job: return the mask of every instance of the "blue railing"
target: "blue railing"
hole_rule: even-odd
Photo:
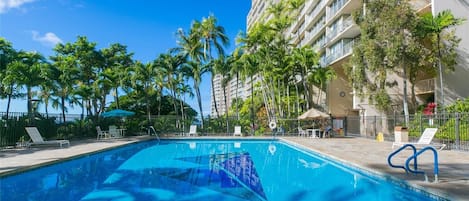
[[[393,156],[405,149],[405,148],[410,147],[411,147],[413,151],[413,155],[415,155],[417,151],[415,146],[411,144],[405,144],[405,145],[401,147],[392,153],[388,156],[388,162],[389,166],[393,167],[394,168],[400,168],[404,169],[408,174],[408,171],[405,166],[396,165],[392,164],[391,160]],[[414,169],[417,170],[417,158],[415,158],[414,161]]]
[[[433,151],[434,155],[434,183],[437,183],[438,181],[438,175],[439,171],[438,164],[438,156],[437,151],[434,147],[426,146],[428,147],[424,147],[424,148],[408,158],[406,161],[406,169],[410,172],[416,174],[423,174],[425,177],[425,181],[428,182],[428,178],[425,172],[424,171],[420,171],[416,168],[413,170],[409,168],[409,164],[412,159],[414,159],[416,160],[419,155],[428,150],[429,150]]]
[[[438,157],[437,150],[433,147],[429,146],[425,147],[419,151],[417,152],[416,148],[414,145],[410,144],[406,144],[393,152],[388,156],[388,165],[394,168],[401,168],[403,169],[407,172],[405,173],[423,174],[425,178],[425,181],[428,182],[428,178],[427,174],[423,171],[418,170],[418,168],[417,157],[421,154],[428,150],[429,150],[433,151],[434,155],[434,183],[437,183],[438,181],[439,168],[438,167]],[[403,150],[408,147],[412,147],[413,153],[410,157],[408,157],[405,163],[405,166],[397,165],[392,164],[392,157]],[[413,160],[414,165],[414,169],[410,169],[409,165],[412,160]]]

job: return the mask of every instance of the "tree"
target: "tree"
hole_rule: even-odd
[[[404,94],[402,98],[403,102],[405,116],[408,117],[407,96],[407,85],[409,61],[406,60],[418,44],[412,42],[417,39],[412,34],[416,27],[417,18],[408,1],[398,0],[378,0],[368,2],[365,9],[360,9],[355,13],[354,18],[356,22],[360,27],[361,32],[360,39],[355,44],[349,66],[347,66],[346,71],[352,86],[361,97],[368,96],[370,101],[376,104],[377,108],[385,111],[389,109],[392,101],[387,89],[397,86],[397,81],[389,78],[391,74],[398,72],[402,72],[402,78],[404,82],[403,87]],[[408,122],[406,117],[406,123]]]
[[[59,97],[59,100],[53,102],[52,107],[56,108],[60,106],[61,107],[63,122],[65,122],[66,118],[65,113],[67,110],[65,103],[71,100],[73,89],[77,84],[78,80],[78,75],[80,71],[78,67],[77,61],[74,57],[70,55],[72,52],[72,44],[68,43],[66,44],[57,44],[54,49],[55,55],[49,58],[54,62],[52,63],[53,69],[51,73],[56,81],[53,92],[54,96]]]
[[[201,127],[204,128],[204,119],[203,112],[201,95],[200,90],[200,84],[202,79],[201,78],[204,73],[208,72],[208,69],[200,63],[192,61],[190,61],[183,65],[185,65],[189,72],[186,74],[189,76],[193,79],[193,85],[196,95],[198,105],[201,118]]]
[[[36,94],[33,92],[33,88],[38,86],[45,81],[45,78],[40,75],[42,75],[41,71],[47,64],[45,58],[41,54],[34,52],[28,52],[20,51],[18,54],[17,60],[8,65],[5,79],[10,80],[14,82],[19,86],[24,86],[26,89],[27,103],[27,107],[29,119],[31,125],[34,117],[33,108],[33,97]]]
[[[203,18],[201,22],[195,22],[193,28],[195,28],[201,38],[204,49],[204,60],[210,65],[212,58],[212,47],[217,53],[218,57],[225,57],[224,48],[229,44],[229,40],[225,33],[224,27],[217,24],[217,18],[211,14],[208,18]],[[218,119],[219,114],[215,97],[215,92],[213,79],[215,74],[212,65],[208,68],[212,75],[211,83],[212,85],[212,97],[214,104],[215,109]]]
[[[449,35],[450,39],[445,41],[448,43],[444,43],[442,39],[442,34],[444,34],[444,31],[452,27],[462,24],[466,20],[461,18],[456,18],[448,9],[439,13],[435,16],[432,15],[432,13],[427,13],[423,15],[420,19],[418,26],[419,34],[422,37],[427,38],[425,37],[431,38],[432,44],[434,50],[433,53],[436,54],[437,60],[438,69],[440,85],[440,102],[443,107],[444,105],[444,97],[443,72],[443,68],[442,63],[444,63],[448,69],[453,69],[455,64],[455,60],[456,54],[454,50],[458,44],[460,40],[453,35]]]
[[[8,119],[11,100],[14,96],[13,92],[14,88],[14,84],[13,80],[9,80],[5,79],[8,65],[9,65],[14,61],[16,60],[17,53],[12,46],[12,44],[4,38],[0,36],[0,92],[0,98],[8,97],[8,102],[6,108],[6,119]]]
[[[118,43],[116,43],[107,48],[100,50],[104,60],[104,68],[103,77],[110,80],[110,84],[114,91],[114,96],[116,103],[117,108],[119,108],[119,87],[124,87],[125,81],[129,79],[127,79],[126,69],[132,65],[133,61],[132,59],[133,53],[127,53],[127,47]]]
[[[131,77],[130,77],[133,89],[141,94],[139,95],[144,95],[144,100],[146,108],[146,112],[148,119],[148,125],[150,125],[151,119],[151,102],[150,98],[155,94],[155,90],[153,79],[157,73],[155,70],[154,62],[150,63],[144,64],[139,61],[136,61],[129,71],[131,71]]]

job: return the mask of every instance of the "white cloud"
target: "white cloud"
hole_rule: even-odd
[[[42,36],[36,31],[32,31],[32,39],[41,43],[46,46],[53,47],[57,44],[59,43],[63,43],[63,42],[58,36],[51,32],[47,32],[46,34]]]
[[[0,14],[3,13],[4,13],[8,10],[12,8],[19,8],[24,4],[29,3],[34,1],[36,0],[0,0]]]

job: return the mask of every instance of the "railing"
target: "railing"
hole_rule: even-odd
[[[438,183],[438,175],[439,171],[438,164],[438,155],[436,149],[432,147],[429,146],[424,148],[408,158],[406,161],[405,165],[407,170],[412,173],[419,174],[423,174],[425,178],[425,182],[428,182],[428,178],[427,174],[423,171],[418,171],[416,165],[414,170],[410,169],[409,166],[410,161],[413,159],[416,161],[418,156],[428,150],[430,150],[433,152],[434,156],[434,183]]]
[[[341,33],[352,25],[354,24],[354,22],[351,16],[344,19],[340,22],[336,22],[338,23],[336,28],[331,32],[327,34],[328,41],[330,41],[336,37],[337,35]]]
[[[314,18],[318,15],[318,14],[325,6],[325,1],[327,0],[321,0],[312,11],[308,14],[307,13],[307,17]]]
[[[413,152],[412,156],[413,155],[415,155],[417,151],[415,146],[411,144],[405,144],[405,145],[401,147],[395,151],[393,152],[389,155],[387,160],[389,165],[390,166],[394,168],[401,168],[405,170],[407,172],[409,172],[407,168],[404,166],[396,165],[392,164],[392,157],[396,156],[395,155],[403,150],[408,147],[412,148]],[[415,158],[414,161],[414,169],[417,170],[417,158]]]
[[[415,87],[415,93],[418,94],[423,94],[430,93],[434,92],[435,88],[435,79],[431,78],[433,79],[427,79],[416,82]]]
[[[327,20],[329,20],[335,16],[350,0],[336,0],[331,6],[328,14],[327,15]]]
[[[437,143],[446,144],[445,149],[452,150],[469,151],[469,113],[441,113],[430,115],[417,114],[408,116],[409,121],[407,125],[409,132],[409,141],[415,141],[419,139],[425,128],[439,128],[432,142]],[[386,116],[347,116],[346,120],[347,128],[347,135],[356,136],[375,139],[378,133],[383,133],[386,141],[394,141],[394,127],[405,125],[405,115],[391,113]]]
[[[327,60],[326,59],[327,64],[331,64],[332,63],[339,58],[340,58],[347,55],[352,53],[354,41],[353,40],[349,42],[342,45],[338,49],[335,53],[328,55]]]

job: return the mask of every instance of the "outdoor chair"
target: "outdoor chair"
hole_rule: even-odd
[[[431,143],[438,129],[439,128],[426,128],[422,134],[417,142],[394,142],[392,146],[392,149],[394,149],[394,147],[400,147],[406,144],[411,144],[415,146],[417,148],[422,148],[428,146],[432,146],[439,149],[440,150],[444,149],[446,146],[446,144],[441,144]]]
[[[306,137],[307,135],[306,131],[304,130],[300,127],[298,127],[298,136],[302,137]]]
[[[191,136],[197,136],[197,125],[191,125],[190,128],[189,133],[186,135]]]
[[[118,126],[112,125],[110,125],[109,128],[109,134],[111,138],[118,138],[122,137],[121,132],[117,127]]]
[[[101,130],[100,126],[96,126],[97,134],[97,140],[106,139],[110,138],[110,135],[108,131],[105,131]]]
[[[234,130],[233,136],[242,136],[241,127],[242,126],[236,126],[235,125]]]
[[[71,143],[67,140],[55,140],[45,141],[39,131],[36,127],[26,127],[25,129],[30,137],[32,142],[28,142],[27,146],[29,147],[32,145],[59,145],[62,149],[63,147],[63,145],[67,145],[67,148],[70,144]]]

